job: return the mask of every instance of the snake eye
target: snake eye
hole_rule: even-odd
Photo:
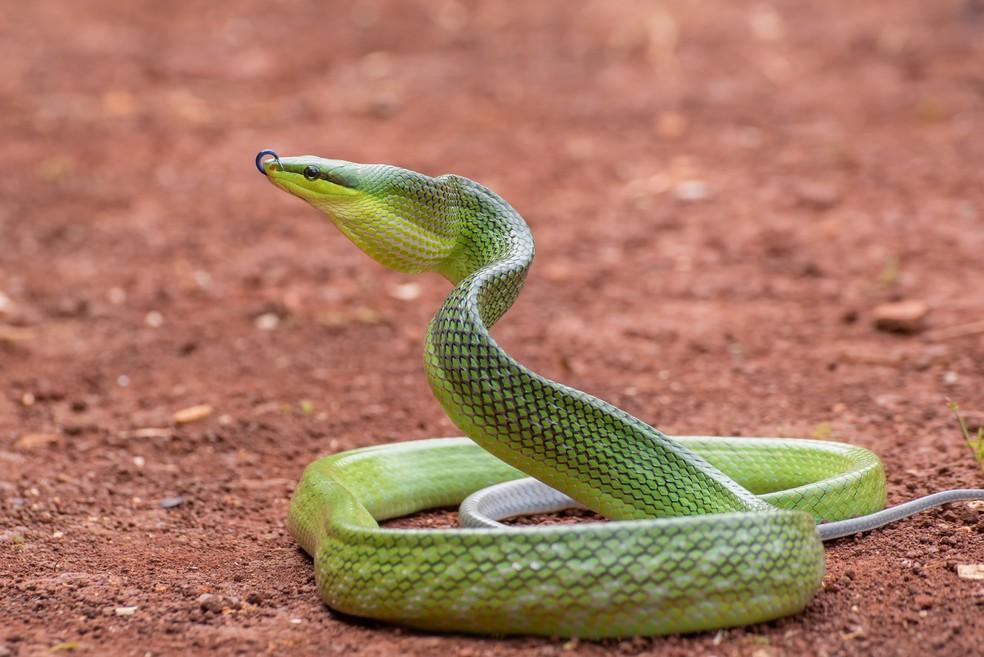
[[[307,165],[303,170],[303,175],[308,181],[312,181],[317,180],[320,176],[320,170],[317,166],[313,165]]]

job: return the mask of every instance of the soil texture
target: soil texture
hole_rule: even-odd
[[[972,430],[984,421],[984,5],[979,0],[654,2],[258,1],[33,1],[0,10],[0,138],[5,166],[0,181],[0,655],[392,655],[456,657],[593,655],[704,656],[973,655],[983,652],[984,581],[959,577],[957,565],[984,563],[984,517],[974,505],[955,505],[827,546],[825,583],[804,613],[777,622],[695,635],[599,642],[434,635],[338,616],[317,599],[311,565],[284,528],[289,497],[305,464],[325,453],[383,442],[458,434],[428,391],[422,368],[422,333],[449,285],[434,275],[411,278],[374,265],[314,211],[268,185],[252,167],[257,150],[395,163],[435,175],[451,171],[488,184],[525,215],[539,249],[525,292],[494,333],[507,350],[535,370],[606,399],[669,433],[819,437],[861,444],[884,458],[891,504],[940,489],[984,485],[946,401],[958,401]],[[446,526],[455,514],[443,510],[399,521],[404,526]]]

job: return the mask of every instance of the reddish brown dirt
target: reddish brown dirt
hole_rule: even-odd
[[[937,489],[984,484],[944,403],[947,397],[984,412],[984,335],[946,331],[984,318],[984,38],[984,7],[979,1],[688,2],[264,2],[226,3],[37,0],[0,11],[0,140],[5,154],[0,199],[0,655],[77,654],[520,655],[969,655],[981,652],[984,582],[958,579],[955,564],[984,562],[984,519],[962,504],[828,547],[824,586],[804,613],[778,622],[692,636],[591,643],[430,635],[339,617],[318,602],[310,564],[284,529],[289,492],[305,464],[326,452],[386,441],[456,433],[428,392],[419,357],[425,323],[449,286],[432,275],[410,280],[370,262],[309,209],[268,186],[252,168],[258,148],[400,164],[434,174],[451,170],[490,184],[525,214],[538,240],[539,256],[522,299],[496,330],[505,347],[533,368],[616,403],[669,432],[832,437],[870,447],[885,459],[892,503]],[[905,337],[874,330],[872,308],[898,298],[929,303],[927,329]],[[214,407],[206,419],[177,426],[173,413],[200,403]],[[440,526],[448,513],[410,521]]]

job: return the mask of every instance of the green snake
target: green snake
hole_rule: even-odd
[[[430,323],[425,342],[425,372],[435,397],[467,438],[410,441],[347,451],[322,458],[307,466],[290,503],[289,529],[312,559],[322,600],[339,612],[432,630],[595,638],[697,631],[765,621],[802,611],[820,586],[824,566],[823,539],[869,529],[916,510],[907,505],[881,512],[886,496],[882,464],[871,451],[840,443],[774,438],[670,437],[607,402],[534,373],[509,356],[488,333],[516,299],[535,254],[528,225],[508,203],[481,184],[457,175],[428,176],[390,165],[360,164],[309,156],[283,158],[262,150],[255,162],[271,183],[319,209],[355,244],[380,263],[401,272],[438,272],[455,285]],[[558,508],[576,503],[596,511],[611,522],[525,528],[501,526],[496,520],[509,515]],[[432,530],[380,528],[379,522],[430,508],[458,505],[468,498],[460,517],[469,527]],[[980,498],[981,491],[954,491],[944,500]],[[917,501],[918,509],[943,502],[938,498]]]

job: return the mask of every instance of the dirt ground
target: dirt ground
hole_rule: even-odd
[[[0,16],[0,134],[5,170],[0,179],[0,656],[209,654],[479,656],[645,655],[786,656],[982,654],[984,582],[959,578],[955,566],[984,562],[984,514],[961,504],[828,546],[825,585],[802,615],[762,625],[690,636],[598,642],[429,635],[337,616],[319,602],[310,563],[284,529],[289,494],[304,465],[323,453],[376,443],[457,433],[428,392],[421,365],[422,331],[449,286],[435,276],[409,278],[374,265],[307,207],[270,187],[252,168],[257,149],[396,163],[430,173],[457,172],[488,184],[525,214],[537,239],[538,257],[521,300],[496,329],[496,337],[520,360],[547,375],[610,400],[670,433],[812,436],[854,442],[882,455],[893,503],[933,490],[984,485],[945,402],[960,402],[972,425],[984,419],[984,300],[984,5],[979,0],[834,2],[399,2],[274,0],[227,2],[7,2]],[[927,304],[926,324],[903,336],[874,328],[875,307],[899,299]],[[213,410],[197,420],[178,423],[174,414],[203,403]],[[441,525],[453,513],[411,518],[410,525]]]

